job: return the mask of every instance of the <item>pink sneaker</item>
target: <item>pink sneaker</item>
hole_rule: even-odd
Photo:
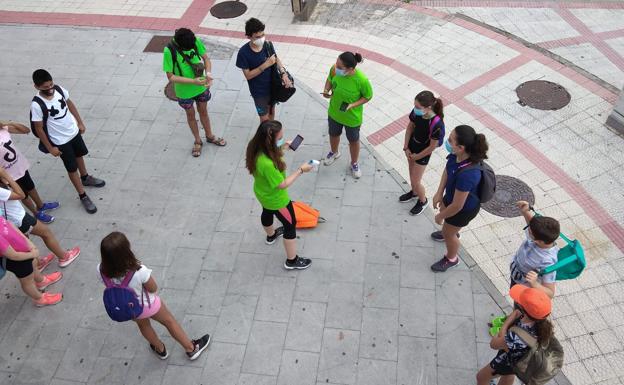
[[[78,247],[74,247],[66,252],[63,258],[59,258],[59,266],[62,268],[66,267],[74,261],[80,254],[80,248]]]
[[[62,277],[62,273],[60,272],[56,272],[43,276],[43,280],[40,282],[35,282],[36,286],[39,290],[43,290],[49,286],[59,281]]]
[[[52,305],[54,305],[60,302],[62,302],[61,301],[63,297],[61,293],[43,293],[41,299],[34,301],[35,306],[40,307]]]
[[[47,256],[39,258],[37,262],[37,268],[39,271],[43,271],[53,260],[56,257],[51,253],[47,255]]]

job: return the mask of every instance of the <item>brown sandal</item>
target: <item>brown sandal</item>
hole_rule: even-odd
[[[222,138],[218,137],[217,138],[214,134],[212,138],[210,138],[206,137],[206,142],[212,144],[216,145],[221,147],[226,145],[226,141]]]
[[[192,156],[195,157],[199,157],[201,154],[203,143],[201,142],[194,142],[193,148],[192,151]]]

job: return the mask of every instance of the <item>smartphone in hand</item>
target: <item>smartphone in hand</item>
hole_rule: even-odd
[[[290,144],[290,149],[293,149],[291,150],[296,151],[298,147],[299,147],[303,140],[303,138],[301,135],[297,135]]]
[[[349,104],[345,102],[343,102],[340,107],[340,111],[344,112],[346,111]]]

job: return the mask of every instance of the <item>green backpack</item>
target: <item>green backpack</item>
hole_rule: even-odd
[[[546,345],[538,344],[537,339],[523,329],[517,326],[512,326],[509,330],[515,333],[519,337],[529,346],[530,350],[519,360],[512,365],[514,373],[525,385],[543,385],[547,383],[559,373],[563,365],[564,357],[564,351],[559,341],[553,336]]]
[[[573,279],[578,277],[586,267],[586,262],[582,246],[578,240],[571,240],[563,234],[559,234],[561,238],[568,244],[559,250],[557,257],[558,261],[556,263],[541,270],[539,274],[542,275],[556,271],[556,281]]]

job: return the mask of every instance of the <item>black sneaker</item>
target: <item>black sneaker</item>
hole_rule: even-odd
[[[451,262],[446,256],[444,256],[437,262],[432,265],[431,266],[431,270],[435,272],[444,272],[448,270],[450,268],[457,266],[460,262],[459,256],[455,262]]]
[[[105,181],[101,179],[91,176],[93,175],[88,175],[83,179],[82,177],[81,179],[83,186],[88,186],[95,187],[99,188],[104,186],[105,185]]]
[[[411,201],[415,196],[412,191],[410,191],[404,194],[399,197],[399,202],[404,203]]]
[[[197,359],[208,346],[210,342],[210,336],[207,334],[198,339],[199,340],[192,340],[192,342],[195,347],[195,349],[191,352],[186,352],[187,356],[190,360],[194,360]]]
[[[97,208],[90,198],[86,195],[84,197],[80,198],[82,204],[85,209],[89,214],[93,214],[97,212]]]
[[[284,230],[283,226],[281,226],[276,229],[273,236],[267,236],[266,239],[265,243],[268,245],[270,245],[274,244],[278,237],[282,236],[284,231]]]
[[[444,241],[444,238],[442,234],[442,231],[436,231],[430,234],[431,238],[435,241],[442,242]],[[460,238],[460,234],[458,232],[457,237],[458,238]]]
[[[418,201],[414,207],[410,210],[410,215],[414,215],[415,216],[421,214],[428,205],[428,199],[425,199],[427,200],[423,203],[418,200]]]
[[[303,258],[296,256],[293,260],[289,260],[287,259],[284,264],[284,268],[288,270],[298,269],[300,270],[307,269],[311,264],[311,259]]]
[[[165,345],[163,343],[163,350],[162,352],[158,352],[155,347],[155,346],[151,344],[149,345],[152,351],[162,360],[164,360],[168,358],[169,354],[166,349]]]

